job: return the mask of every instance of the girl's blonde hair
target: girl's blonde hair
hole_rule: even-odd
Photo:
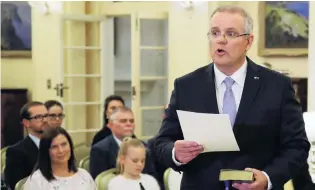
[[[136,147],[134,148],[140,147],[145,149],[145,147],[142,142],[138,139],[129,137],[125,137],[122,142],[120,146],[120,149],[118,153],[116,166],[118,175],[119,174],[123,174],[124,170],[124,166],[120,163],[120,160],[122,156],[126,156],[129,148],[132,147]]]

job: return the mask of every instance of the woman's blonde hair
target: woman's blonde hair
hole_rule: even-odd
[[[120,160],[122,156],[126,156],[129,148],[132,147],[136,147],[134,148],[141,147],[145,149],[145,147],[142,142],[138,139],[129,137],[125,137],[127,138],[124,138],[120,146],[120,149],[118,153],[116,166],[117,168],[117,172],[118,174],[122,174],[124,171],[124,167],[120,162]]]

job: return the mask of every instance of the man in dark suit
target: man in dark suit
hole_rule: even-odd
[[[21,121],[28,132],[28,136],[23,140],[9,147],[6,152],[6,164],[4,173],[5,177],[5,180],[12,190],[14,190],[16,183],[20,180],[30,175],[34,167],[37,160],[38,149],[40,140],[40,136],[44,129],[48,126],[46,117],[47,117],[48,112],[46,108],[42,102],[35,101],[26,104],[21,108],[20,117]]]
[[[156,136],[147,141],[147,147],[150,152],[151,158],[152,158],[152,162],[154,165],[156,178],[160,186],[161,190],[163,190],[165,189],[164,180],[164,174],[167,169],[168,169],[163,163],[159,162],[159,161],[157,158],[155,145],[156,143]],[[164,106],[163,119],[165,118],[168,106],[169,105],[166,105]]]
[[[109,119],[108,125],[113,134],[100,141],[92,146],[90,154],[90,174],[94,179],[102,172],[112,168],[115,168],[120,145],[122,141],[125,137],[129,137],[133,136],[135,127],[134,122],[134,117],[132,112],[133,111],[126,107],[121,107],[123,108],[118,108],[114,110]],[[151,160],[148,150],[146,156],[146,161],[145,166],[143,172],[155,176],[154,167]]]
[[[165,189],[164,184],[164,174],[167,169],[167,167],[163,166],[165,165],[161,163],[157,160],[156,149],[155,150],[156,137],[152,137],[154,138],[149,139],[147,143],[148,151],[149,149],[152,160],[153,165],[154,163],[155,173],[156,171],[155,175],[156,175],[155,177],[157,180],[160,186],[161,190],[163,190]]]
[[[225,188],[245,190],[282,189],[285,183],[296,175],[306,161],[310,146],[306,134],[300,105],[294,97],[294,91],[292,87],[290,78],[279,73],[258,65],[245,56],[253,41],[253,21],[243,8],[235,6],[221,6],[211,16],[210,30],[208,34],[211,54],[213,63],[192,72],[175,80],[172,94],[166,117],[163,121],[160,131],[157,137],[156,148],[158,159],[168,167],[172,167],[175,171],[183,171],[181,190],[221,190]],[[198,143],[184,140],[176,110],[182,110],[202,113],[225,114],[229,115],[235,137],[241,151],[229,152],[220,152],[202,153],[203,147]],[[219,181],[219,174],[221,169],[229,169],[248,170],[254,173],[255,181],[251,183],[225,183]],[[216,123],[209,123],[210,126]]]

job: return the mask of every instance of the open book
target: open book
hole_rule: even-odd
[[[229,181],[227,180],[236,181],[242,181],[253,182],[254,180],[254,176],[253,172],[242,170],[224,169],[223,168],[220,172],[219,179],[221,181]]]

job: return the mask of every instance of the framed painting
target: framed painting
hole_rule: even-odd
[[[266,1],[264,2],[259,2],[259,21],[260,25],[259,34],[259,50],[258,54],[261,56],[306,56],[308,55],[309,11],[309,1]]]
[[[14,58],[19,57],[31,57],[32,44],[31,33],[31,8],[27,1],[1,1],[1,57],[10,57]]]

